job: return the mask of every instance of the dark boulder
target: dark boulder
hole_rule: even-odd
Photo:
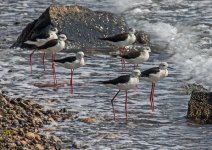
[[[106,43],[98,40],[98,38],[116,34],[121,32],[125,32],[127,29],[127,25],[123,17],[113,14],[109,12],[97,11],[93,11],[87,8],[80,6],[52,6],[46,9],[46,10],[39,18],[28,24],[16,41],[13,45],[15,47],[26,47],[30,48],[29,45],[22,43],[25,41],[30,39],[34,36],[43,32],[46,32],[51,26],[58,27],[59,33],[63,33],[67,35],[68,39],[73,40],[69,43],[73,43],[74,46],[87,47],[100,46],[104,45],[105,47]]]
[[[46,9],[46,10],[39,18],[28,24],[12,47],[33,48],[33,47],[24,43],[24,41],[32,39],[36,35],[47,32],[51,26],[57,27],[60,33],[66,34],[69,40],[74,40],[69,42],[69,46],[74,48],[87,47],[85,48],[92,47],[107,47],[108,43],[104,41],[99,40],[98,38],[103,37],[114,35],[119,33],[126,32],[127,28],[128,28],[124,18],[123,17],[109,12],[99,11],[93,11],[87,8],[80,6],[52,6]],[[137,35],[139,43],[145,43],[147,40],[149,44],[149,39],[144,32],[137,31]]]
[[[190,102],[189,100],[188,107],[187,118],[196,123],[199,123],[212,124],[212,92],[200,91],[193,91],[191,95]]]
[[[135,33],[137,42],[138,43],[148,46],[153,46],[151,45],[151,41],[150,37],[146,32],[142,31],[138,31]]]

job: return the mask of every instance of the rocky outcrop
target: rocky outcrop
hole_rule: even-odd
[[[212,124],[212,92],[200,91],[193,91],[191,95],[190,102],[189,100],[188,107],[187,118],[196,123],[201,123]]]
[[[93,11],[87,8],[80,6],[52,6],[46,9],[46,10],[39,18],[28,24],[12,47],[23,47],[32,48],[32,46],[23,43],[24,41],[32,39],[36,35],[47,32],[51,26],[57,27],[60,33],[66,34],[68,38],[72,42],[69,42],[69,46],[76,48],[77,47],[96,47],[100,46],[103,47],[107,47],[108,43],[104,41],[99,40],[98,38],[103,37],[114,35],[119,33],[126,32],[127,28],[128,28],[124,18],[118,15],[109,12],[99,11]],[[149,43],[149,38],[143,31],[138,31],[137,34],[138,42],[143,43]]]
[[[83,47],[90,46],[94,46],[105,45],[105,42],[98,40],[98,38],[126,31],[127,25],[123,17],[113,14],[109,12],[97,11],[93,11],[87,8],[80,6],[50,6],[40,17],[32,22],[33,23],[28,24],[16,41],[13,46],[17,47],[26,47],[30,46],[23,43],[23,42],[38,34],[42,32],[46,32],[51,26],[57,27],[60,33],[63,33],[67,35],[68,39],[74,40],[70,42],[74,45],[77,45]]]

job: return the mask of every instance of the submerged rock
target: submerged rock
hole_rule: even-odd
[[[29,40],[38,35],[42,33],[46,33],[52,26],[57,27],[59,32],[65,34],[68,38],[69,42],[69,46],[74,48],[93,47],[107,47],[108,43],[104,41],[99,40],[100,36],[101,37],[111,36],[116,34],[125,32],[128,28],[124,18],[123,17],[109,12],[99,11],[93,11],[85,7],[79,6],[50,6],[40,17],[27,25],[20,35],[17,40],[11,47],[33,48],[33,45],[24,44],[25,40]],[[150,40],[146,33],[142,31],[136,31],[137,42],[143,44],[150,45]]]
[[[85,118],[81,120],[83,122],[89,124],[96,123],[96,120],[93,118]]]
[[[197,123],[201,123],[212,124],[212,92],[200,91],[193,91],[191,95],[191,96],[190,100],[188,104],[188,110],[187,115],[188,119],[189,119]]]

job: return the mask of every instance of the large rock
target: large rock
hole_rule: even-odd
[[[188,110],[187,115],[188,119],[189,119],[197,123],[201,123],[212,124],[212,92],[200,91],[193,91],[191,95],[191,96],[190,100],[188,104]]]
[[[27,40],[28,40],[34,36],[43,32],[46,32],[52,26],[57,27],[60,33],[66,34],[69,40],[73,40],[71,45],[83,47],[105,46],[109,44],[108,43],[98,40],[98,38],[116,34],[121,32],[125,32],[128,28],[124,18],[120,16],[113,14],[109,12],[97,11],[93,11],[87,8],[80,6],[52,6],[47,8],[45,12],[37,19],[27,25],[26,27],[13,45],[13,47],[26,47],[30,48],[29,45],[22,43]]]
[[[47,32],[50,27],[53,26],[57,27],[60,33],[66,34],[69,40],[72,40],[69,46],[74,48],[91,47],[99,47],[103,48],[108,46],[107,42],[97,39],[101,37],[111,36],[120,33],[125,32],[128,28],[124,18],[118,15],[109,12],[99,11],[93,11],[87,8],[80,6],[52,6],[46,9],[46,10],[39,18],[28,24],[16,41],[11,47],[33,48],[33,46],[31,45],[24,44],[24,41],[29,40],[39,34]],[[145,32],[141,31],[137,31],[136,35],[137,37],[137,42],[146,45],[150,45],[150,39]]]

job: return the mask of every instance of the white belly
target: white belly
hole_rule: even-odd
[[[77,60],[71,63],[67,62],[63,64],[59,63],[57,63],[65,68],[70,69],[76,69],[84,65],[85,65],[84,60],[83,58],[81,61]]]
[[[142,55],[136,58],[132,59],[125,59],[125,61],[131,64],[141,64],[145,62],[149,59],[149,54],[145,55]]]
[[[134,34],[132,34],[130,38],[128,35],[128,38],[124,41],[114,42],[108,41],[109,43],[115,46],[120,47],[124,47],[130,45],[131,45],[135,42],[136,38]]]
[[[167,76],[168,76],[168,70],[167,69],[165,70],[159,70],[161,71],[156,74],[152,74],[148,77],[141,77],[141,79],[146,81],[149,82],[155,83],[163,79]]]
[[[64,49],[65,47],[65,42],[63,41],[59,41],[58,44],[53,47],[52,47],[42,50],[46,53],[57,53]]]
[[[107,84],[106,86],[117,89],[122,90],[126,90],[135,89],[136,87],[139,83],[139,79],[136,77],[133,78],[132,77],[128,83],[112,85],[113,84]]]

